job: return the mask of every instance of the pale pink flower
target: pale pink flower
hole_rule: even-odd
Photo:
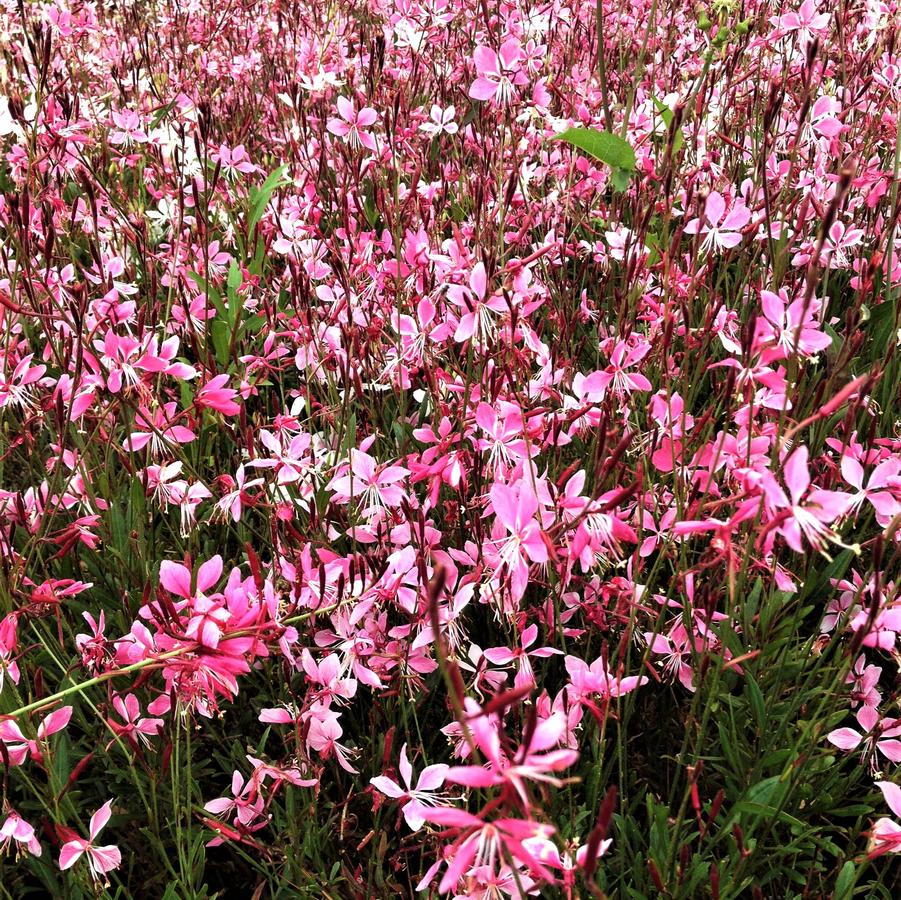
[[[336,102],[337,108],[340,118],[333,118],[328,121],[327,126],[329,132],[344,139],[351,147],[357,148],[364,147],[375,153],[378,149],[375,136],[365,130],[374,124],[378,117],[376,111],[369,107],[363,107],[357,112],[352,101],[345,97],[339,96]]]
[[[91,876],[96,881],[105,881],[104,875],[120,866],[121,862],[121,853],[115,845],[97,846],[96,841],[97,836],[110,819],[112,800],[109,800],[91,816],[89,828],[89,839],[76,838],[64,844],[61,849],[59,864],[62,871],[72,867],[82,855],[86,855]]]
[[[718,191],[711,191],[706,200],[703,219],[695,218],[689,221],[685,228],[685,233],[691,235],[701,233],[704,237],[701,246],[704,251],[716,251],[733,248],[741,242],[742,238],[741,230],[750,222],[750,212],[741,200],[736,200],[728,214],[726,201]]]
[[[425,820],[421,812],[423,806],[431,806],[445,802],[435,794],[444,783],[448,766],[443,764],[433,764],[423,769],[414,788],[413,781],[413,771],[407,755],[407,744],[401,747],[399,767],[401,777],[403,781],[403,786],[387,776],[378,776],[370,779],[370,783],[378,790],[390,798],[405,801],[402,810],[405,820],[412,831],[419,831]]]

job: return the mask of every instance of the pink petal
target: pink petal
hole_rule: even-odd
[[[108,822],[111,816],[111,808],[112,800],[109,800],[98,809],[93,815],[90,820],[89,832],[92,842],[100,831]]]
[[[394,799],[398,799],[407,795],[407,792],[402,789],[396,782],[385,776],[378,776],[370,779],[370,782],[375,788],[385,795]]]
[[[492,74],[496,76],[500,75],[498,55],[490,47],[484,46],[478,46],[473,53],[473,59],[480,77],[486,74]]]
[[[88,842],[81,839],[77,839],[63,845],[60,854],[59,865],[61,870],[65,870],[73,866],[86,849]]]
[[[882,792],[886,802],[895,815],[901,816],[901,787],[891,782],[885,781],[878,781],[874,783]]]
[[[186,599],[191,597],[191,573],[185,566],[169,561],[162,561],[160,568],[160,584],[169,592]]]
[[[201,592],[206,592],[218,582],[221,576],[223,568],[223,561],[221,556],[217,554],[199,567],[197,577],[197,589]]]
[[[716,226],[721,222],[726,206],[725,200],[719,192],[713,190],[709,195],[705,204],[705,216],[712,226]]]
[[[845,727],[833,731],[828,734],[827,739],[835,746],[848,751],[855,749],[860,743],[862,739],[861,735],[853,729]]]

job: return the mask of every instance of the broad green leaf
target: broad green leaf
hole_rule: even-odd
[[[582,127],[570,128],[556,136],[555,140],[562,140],[616,169],[634,170],[636,163],[636,156],[634,151],[627,141],[620,137],[611,133]]]
[[[619,192],[623,192],[627,190],[630,182],[630,172],[627,170],[619,168],[615,168],[612,172],[611,177],[611,182],[615,190]]]

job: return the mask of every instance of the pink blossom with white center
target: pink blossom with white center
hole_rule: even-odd
[[[478,76],[469,88],[469,97],[482,101],[493,100],[500,105],[511,102],[518,94],[517,88],[528,83],[528,75],[522,68],[522,48],[519,41],[512,37],[505,40],[498,52],[484,45],[476,47],[473,57]]]
[[[890,819],[883,817],[875,822],[870,833],[871,852],[878,853],[894,853],[901,852],[901,825]],[[886,803],[896,816],[901,817],[901,787],[890,781],[876,781],[875,785],[881,790]]]
[[[821,304],[817,299],[807,302],[802,296],[789,303],[787,292],[783,289],[778,293],[762,290],[760,294],[763,317],[757,320],[756,341],[765,347],[760,359],[764,364],[789,358],[796,353],[802,357],[807,358],[829,347],[833,339],[820,329],[817,317]]]
[[[505,647],[490,648],[483,651],[483,656],[495,665],[507,665],[516,661],[517,669],[514,679],[514,688],[521,689],[535,686],[535,678],[529,657],[542,658],[547,658],[553,655],[562,655],[563,651],[550,647],[544,647],[529,649],[535,642],[538,636],[538,628],[534,623],[524,629],[520,641],[520,647],[512,649]]]
[[[711,191],[706,200],[703,217],[691,219],[685,227],[685,233],[691,235],[699,233],[705,236],[700,247],[707,252],[715,252],[736,247],[742,240],[741,230],[750,222],[751,214],[742,200],[736,200],[728,214],[726,201],[718,191]]]
[[[859,708],[855,715],[861,732],[847,726],[833,730],[826,736],[829,742],[840,749],[850,751],[861,748],[861,762],[865,764],[868,760],[873,768],[877,768],[877,752],[895,764],[901,762],[901,740],[896,739],[901,735],[901,719],[883,718],[874,707],[864,705]]]
[[[30,365],[34,354],[29,354],[21,359],[14,368],[8,379],[5,372],[0,372],[0,409],[6,406],[18,406],[28,408],[32,407],[34,403],[32,395],[35,387],[46,372],[46,365]]]
[[[364,147],[375,153],[378,149],[375,136],[366,130],[376,122],[378,117],[376,111],[370,107],[362,107],[358,112],[351,100],[342,96],[338,96],[336,103],[340,118],[333,118],[328,121],[327,127],[329,132],[343,139],[352,147],[356,149]]]
[[[406,823],[414,832],[420,830],[425,821],[421,812],[423,806],[443,805],[451,801],[435,794],[443,786],[448,766],[443,764],[433,764],[422,770],[414,788],[413,783],[413,771],[407,755],[407,745],[403,744],[400,753],[399,771],[403,782],[403,786],[387,776],[378,776],[370,779],[370,783],[380,792],[393,799],[405,801],[402,810]]]
[[[805,540],[816,550],[822,550],[828,542],[841,543],[830,525],[848,510],[852,498],[846,493],[812,488],[808,467],[809,452],[806,446],[800,444],[789,456],[784,465],[783,475],[790,494],[789,498],[770,473],[765,473],[762,485],[767,499],[780,514],[775,527],[792,549],[800,553],[805,551]]]
[[[91,816],[89,827],[89,839],[76,838],[64,844],[61,849],[59,863],[60,869],[64,870],[73,866],[83,854],[87,857],[91,877],[96,881],[105,881],[105,875],[121,865],[121,853],[115,845],[100,846],[95,843],[99,833],[110,820],[112,800],[109,800]]]
[[[333,478],[327,485],[327,489],[335,492],[335,502],[348,503],[352,498],[360,502],[364,509],[378,508],[384,506],[393,507],[399,505],[405,495],[404,487],[399,483],[410,475],[409,470],[401,466],[377,463],[374,458],[362,450],[352,449],[350,455],[350,464],[344,467],[342,473]]]
[[[34,827],[27,822],[14,810],[8,809],[6,819],[0,829],[0,849],[4,850],[8,849],[11,843],[15,843],[17,855],[20,847],[24,847],[32,855],[38,857],[42,855],[42,847],[36,836]]]
[[[524,481],[513,486],[497,483],[492,486],[490,493],[491,506],[503,531],[491,544],[497,555],[498,565],[505,565],[511,576],[511,589],[515,600],[521,598],[526,589],[530,562],[544,565],[548,560],[548,550],[542,535],[542,529],[535,516],[539,509],[538,499],[531,487]]]

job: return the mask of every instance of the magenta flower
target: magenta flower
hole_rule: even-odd
[[[536,853],[526,842],[530,839],[548,839],[554,832],[554,828],[533,821],[508,818],[502,818],[487,822],[468,812],[454,808],[423,808],[422,815],[426,821],[445,827],[459,830],[459,834],[445,851],[447,868],[439,884],[439,892],[446,893],[454,889],[464,877],[475,872],[482,878],[498,874],[507,855],[546,881],[553,882],[553,876]],[[434,879],[441,865],[440,861],[429,869],[422,881],[416,886],[417,890],[425,890]]]
[[[223,568],[222,556],[216,555],[198,567],[196,579],[196,586],[192,587],[192,575],[190,570],[182,564],[164,560],[160,567],[160,583],[167,591],[186,600],[181,606],[186,608],[189,617],[184,636],[215,650],[218,646],[225,626],[231,615],[225,606],[223,594],[206,594],[220,580]]]
[[[750,213],[741,200],[736,201],[730,212],[726,212],[726,201],[718,191],[711,191],[705,203],[703,219],[695,218],[689,221],[685,228],[685,234],[693,235],[699,232],[704,236],[701,246],[704,251],[716,251],[733,248],[741,242],[742,238],[741,230],[750,222]]]
[[[889,852],[894,853],[901,852],[901,824],[884,817],[875,822],[870,833],[870,841],[874,852],[879,853]],[[880,789],[887,804],[891,810],[896,816],[901,817],[901,788],[892,782],[884,781],[876,781],[875,785]]]
[[[774,508],[780,512],[775,529],[783,536],[790,547],[799,553],[805,550],[805,540],[816,550],[822,550],[829,541],[838,542],[838,538],[830,525],[848,510],[852,499],[847,493],[812,488],[808,467],[809,452],[806,446],[800,444],[786,460],[783,469],[785,483],[789,490],[790,498],[768,472],[762,482],[766,496]]]
[[[376,122],[378,117],[376,111],[369,107],[364,107],[357,111],[352,101],[345,97],[339,96],[336,102],[337,108],[340,118],[333,118],[328,121],[327,126],[329,132],[343,139],[352,147],[356,149],[364,147],[375,153],[378,149],[375,137],[369,132],[365,130]]]
[[[871,706],[861,706],[855,714],[861,732],[847,726],[831,731],[827,736],[828,741],[841,750],[852,751],[860,747],[862,762],[870,761],[876,767],[877,752],[896,764],[901,761],[901,740],[896,739],[901,735],[901,719],[882,718],[877,710]]]
[[[485,765],[456,766],[448,768],[444,776],[448,782],[479,788],[508,785],[516,792],[525,809],[531,806],[525,784],[528,780],[543,782],[559,788],[563,782],[553,774],[569,767],[578,759],[578,752],[571,749],[555,749],[564,739],[567,729],[567,721],[564,715],[554,712],[546,719],[540,721],[528,737],[528,743],[521,745],[509,759],[501,747],[496,717],[483,714],[476,702],[467,697],[465,705],[467,713],[467,723],[472,739],[486,760]]]
[[[479,46],[474,50],[473,58],[478,75],[471,85],[469,91],[469,97],[482,101],[494,100],[501,105],[511,102],[517,95],[516,88],[528,83],[528,76],[521,66],[523,56],[521,44],[514,38],[508,38],[501,46],[499,53],[486,46]]]
[[[198,407],[212,409],[221,413],[226,416],[234,416],[240,412],[240,405],[233,400],[238,394],[237,390],[225,387],[228,383],[230,377],[226,374],[221,374],[211,379],[200,388],[195,396],[194,401]]]
[[[505,565],[511,577],[511,588],[515,599],[521,598],[527,586],[530,562],[541,564],[548,562],[548,549],[542,534],[542,529],[535,516],[539,508],[538,499],[531,487],[524,482],[514,486],[497,483],[490,490],[491,506],[503,531],[492,541],[499,565]]]
[[[91,816],[89,827],[89,839],[76,838],[65,843],[61,849],[59,864],[62,871],[72,867],[83,854],[87,857],[91,876],[96,881],[105,881],[104,875],[120,866],[121,862],[121,853],[115,845],[97,846],[96,841],[97,836],[110,819],[112,800],[109,800]]]

